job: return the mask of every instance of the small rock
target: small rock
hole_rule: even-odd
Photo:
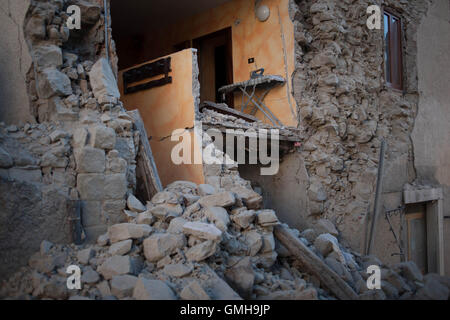
[[[180,264],[170,264],[165,266],[163,272],[168,276],[180,278],[192,273],[193,269],[194,268],[190,265]]]
[[[110,255],[124,255],[128,253],[131,249],[132,245],[132,240],[128,239],[130,240],[126,240],[115,243],[110,246],[109,251],[108,251]]]
[[[200,198],[199,203],[201,205],[204,207],[229,207],[235,204],[236,200],[234,195],[230,192],[223,192],[216,194],[207,196]]]
[[[181,249],[185,246],[186,242],[184,235],[180,234],[154,234],[145,240],[143,244],[145,258],[150,262],[156,262],[168,255],[175,253],[177,249]]]
[[[183,227],[183,232],[187,235],[192,235],[197,237],[201,239],[217,241],[220,241],[222,237],[222,231],[219,230],[215,225],[211,224],[204,223],[198,222],[187,222]]]
[[[137,300],[176,300],[176,296],[167,284],[162,281],[158,280],[149,280],[142,277],[138,279],[138,280],[133,292],[133,297]]]
[[[186,300],[198,301],[199,300],[208,300],[212,299],[209,296],[197,280],[194,280],[190,282],[188,286],[187,286],[181,291],[180,295],[181,299]]]
[[[81,279],[82,283],[90,284],[94,284],[98,282],[100,279],[100,278],[99,274],[90,267],[88,265],[83,271]]]
[[[138,213],[145,212],[147,209],[134,195],[131,195],[128,197],[127,204],[130,211]]]
[[[123,240],[134,239],[138,239],[142,237],[143,237],[143,230],[141,226],[136,224],[128,223],[122,223],[124,224],[119,224],[111,226],[108,231],[108,233],[111,243],[115,243]]]
[[[77,257],[78,261],[82,264],[88,264],[90,259],[94,257],[95,256],[95,252],[92,248],[89,248],[82,250],[77,253]]]
[[[257,213],[257,220],[258,224],[264,227],[274,226],[279,224],[279,221],[274,211],[272,210],[262,210],[258,212]]]
[[[186,253],[186,258],[190,261],[199,262],[204,260],[216,253],[217,247],[216,242],[212,241],[205,241],[189,249]]]
[[[121,275],[126,274],[134,272],[133,271],[131,260],[129,256],[114,256],[109,258],[99,267],[98,271],[102,274],[104,278],[108,280],[117,275]]]
[[[215,224],[221,231],[225,232],[227,231],[230,220],[228,212],[224,208],[220,207],[209,207],[205,209],[205,213],[209,220]]]

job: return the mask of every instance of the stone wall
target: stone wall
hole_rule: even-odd
[[[306,1],[291,1],[291,14],[295,24],[296,56],[296,70],[292,79],[294,92],[299,110],[301,126],[307,137],[301,151],[309,177],[309,223],[313,224],[319,218],[326,217],[335,223],[343,238],[356,250],[363,250],[365,243],[366,218],[373,207],[381,139],[386,139],[387,146],[384,189],[385,209],[394,209],[401,205],[403,185],[416,179],[413,149],[411,137],[418,106],[417,59],[417,29],[427,9],[428,1],[350,1],[310,0]],[[366,8],[374,4],[383,5],[398,11],[403,18],[404,32],[403,44],[404,54],[404,92],[398,92],[391,89],[385,84],[383,67],[384,43],[382,30],[369,30],[366,25],[367,17]],[[375,253],[385,260],[392,261],[391,253],[399,252],[392,235],[381,217],[377,235]]]
[[[132,119],[127,115],[120,100],[116,80],[117,69],[114,42],[110,39],[110,61],[105,60],[104,35],[104,21],[102,1],[51,1],[32,1],[24,22],[25,38],[33,60],[32,66],[27,75],[27,84],[34,121],[18,126],[2,126],[0,134],[0,185],[2,197],[0,212],[2,230],[0,242],[2,267],[0,275],[3,276],[28,259],[29,255],[38,249],[40,241],[47,239],[57,242],[66,243],[71,241],[69,201],[79,201],[81,208],[81,220],[86,241],[91,242],[106,231],[108,225],[123,222],[127,194],[134,191],[136,186],[136,154],[139,143],[139,136],[133,129]],[[67,19],[66,8],[71,4],[78,4],[82,11],[82,30],[69,30],[65,24]]]

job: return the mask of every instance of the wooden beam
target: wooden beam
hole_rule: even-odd
[[[292,255],[296,258],[305,269],[305,271],[319,279],[323,287],[327,289],[339,299],[344,300],[357,300],[358,296],[354,290],[340,277],[332,270],[314,253],[304,244],[299,239],[292,235],[286,227],[282,226],[276,226],[274,232],[276,238],[280,241],[283,246],[287,248]]]
[[[140,135],[140,145],[138,153],[137,162],[137,174],[142,180],[142,187],[147,198],[146,200],[151,200],[154,195],[159,192],[163,191],[163,189],[154,159],[151,148],[146,131],[143,121],[138,110],[134,110],[126,113],[132,117],[134,124]]]

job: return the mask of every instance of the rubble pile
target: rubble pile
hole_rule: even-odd
[[[261,208],[262,196],[247,187],[236,188],[232,191],[184,181],[179,181],[168,186],[164,191],[157,194],[145,205],[132,195],[127,198],[127,222],[110,226],[107,233],[99,237],[95,245],[57,245],[47,241],[43,241],[38,252],[30,258],[28,265],[2,284],[1,293],[2,298],[43,299],[174,299],[198,300],[219,299],[335,299],[333,294],[321,288],[320,282],[305,272],[289,251],[274,238],[273,229],[280,223],[274,211]],[[362,257],[338,244],[336,228],[328,220],[322,220],[315,230],[289,230],[351,286],[361,299],[448,299],[450,280],[434,275],[423,276],[413,262],[402,263],[392,268],[385,267],[376,257]],[[382,267],[382,290],[368,290],[366,283],[367,275],[366,268],[372,264]],[[82,290],[69,290],[66,284],[68,276],[66,269],[73,264],[81,268]]]
[[[275,127],[271,125],[265,123],[260,120],[256,120],[255,122],[251,122],[237,117],[232,115],[223,114],[213,110],[203,109],[199,115],[203,125],[204,129],[213,128],[223,128],[234,129],[253,130],[257,131],[262,129],[269,131],[273,129],[278,129],[280,136],[287,140],[298,141],[302,140],[302,135],[301,130],[293,127]]]

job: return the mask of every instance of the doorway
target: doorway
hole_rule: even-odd
[[[406,240],[407,248],[407,261],[414,261],[424,275],[428,272],[428,268],[427,237],[426,204],[422,203],[418,204],[414,204],[406,206],[406,212],[407,242]]]
[[[219,103],[225,102],[230,107],[234,107],[234,99],[232,95],[225,96],[225,100],[218,92],[218,89],[222,87],[233,83],[232,43],[232,35],[231,28],[227,28],[213,33],[193,40],[192,44],[198,51],[199,76],[200,88],[200,98],[201,102],[208,101]]]

